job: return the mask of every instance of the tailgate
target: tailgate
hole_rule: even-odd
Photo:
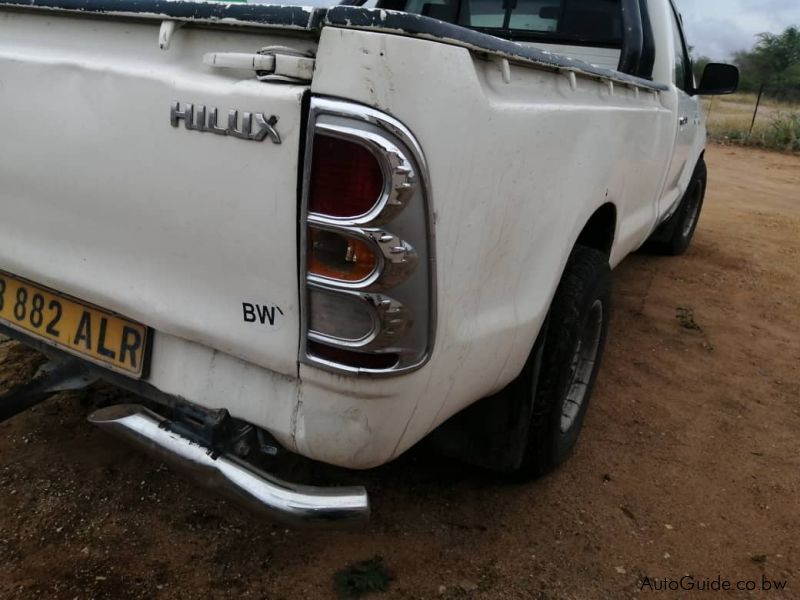
[[[299,324],[296,237],[298,165],[303,96],[308,86],[258,82],[253,72],[213,68],[202,63],[205,52],[254,52],[267,45],[288,45],[306,51],[315,43],[312,38],[240,29],[209,29],[190,25],[177,30],[167,51],[158,48],[160,21],[99,19],[44,12],[1,11],[0,37],[0,268],[171,334],[194,341],[286,374],[296,374]],[[231,110],[237,110],[239,129],[244,111],[254,114],[253,133],[259,113],[277,118],[274,128],[281,140],[270,134],[258,140],[187,129],[183,120],[172,126],[170,108],[176,102],[217,111],[219,127],[226,128]]]

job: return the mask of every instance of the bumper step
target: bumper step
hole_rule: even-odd
[[[188,438],[173,430],[170,421],[143,406],[135,404],[122,404],[96,410],[87,418],[90,422],[113,435],[122,439],[189,476],[202,486],[222,494],[234,501],[258,513],[291,526],[346,526],[368,522],[370,511],[368,496],[364,487],[318,487],[295,484],[283,481],[229,454],[219,453]]]

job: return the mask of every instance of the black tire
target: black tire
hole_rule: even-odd
[[[698,224],[703,205],[707,182],[707,168],[703,158],[701,157],[696,167],[686,192],[675,214],[658,228],[648,240],[643,248],[648,251],[671,256],[678,256],[684,254],[689,247]]]
[[[531,376],[538,370],[526,368],[521,377],[527,377],[527,394],[534,396],[527,442],[520,466],[516,473],[517,477],[528,478],[543,475],[561,464],[570,454],[578,440],[600,364],[607,334],[611,307],[611,274],[607,255],[600,251],[582,246],[576,246],[570,257],[564,274],[556,292],[543,336],[543,350],[537,376]],[[584,367],[583,378],[586,387],[577,410],[568,399],[576,373],[573,363],[580,342],[585,349],[593,346],[596,339],[594,359],[589,370],[587,362],[580,362]],[[568,424],[561,421],[568,411],[572,417]]]

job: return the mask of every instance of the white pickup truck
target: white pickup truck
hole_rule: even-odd
[[[372,0],[363,5],[290,6],[163,0],[0,0],[0,333],[40,349],[51,359],[36,379],[0,399],[0,419],[7,419],[58,390],[80,388],[101,377],[140,396],[142,403],[101,407],[89,419],[247,504],[291,523],[350,523],[368,516],[368,494],[360,487],[319,488],[284,482],[253,462],[283,450],[342,467],[364,469],[387,463],[427,436],[445,453],[507,473],[533,477],[561,464],[577,441],[599,366],[609,321],[612,267],[643,245],[674,255],[686,250],[697,224],[706,185],[704,120],[697,95],[731,93],[739,82],[736,68],[712,63],[695,83],[679,15],[670,0]]]

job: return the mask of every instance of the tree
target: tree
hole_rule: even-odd
[[[758,41],[750,51],[741,51],[735,54],[734,61],[741,70],[741,89],[748,91],[755,91],[763,84],[767,85],[766,92],[778,98],[792,100],[800,100],[800,26],[790,26],[780,34],[762,33],[758,35]]]
[[[760,40],[756,45],[754,50],[763,61],[764,65],[771,69],[774,75],[780,76],[793,66],[800,63],[800,28],[793,26],[788,28],[781,34],[762,33],[757,36]]]

